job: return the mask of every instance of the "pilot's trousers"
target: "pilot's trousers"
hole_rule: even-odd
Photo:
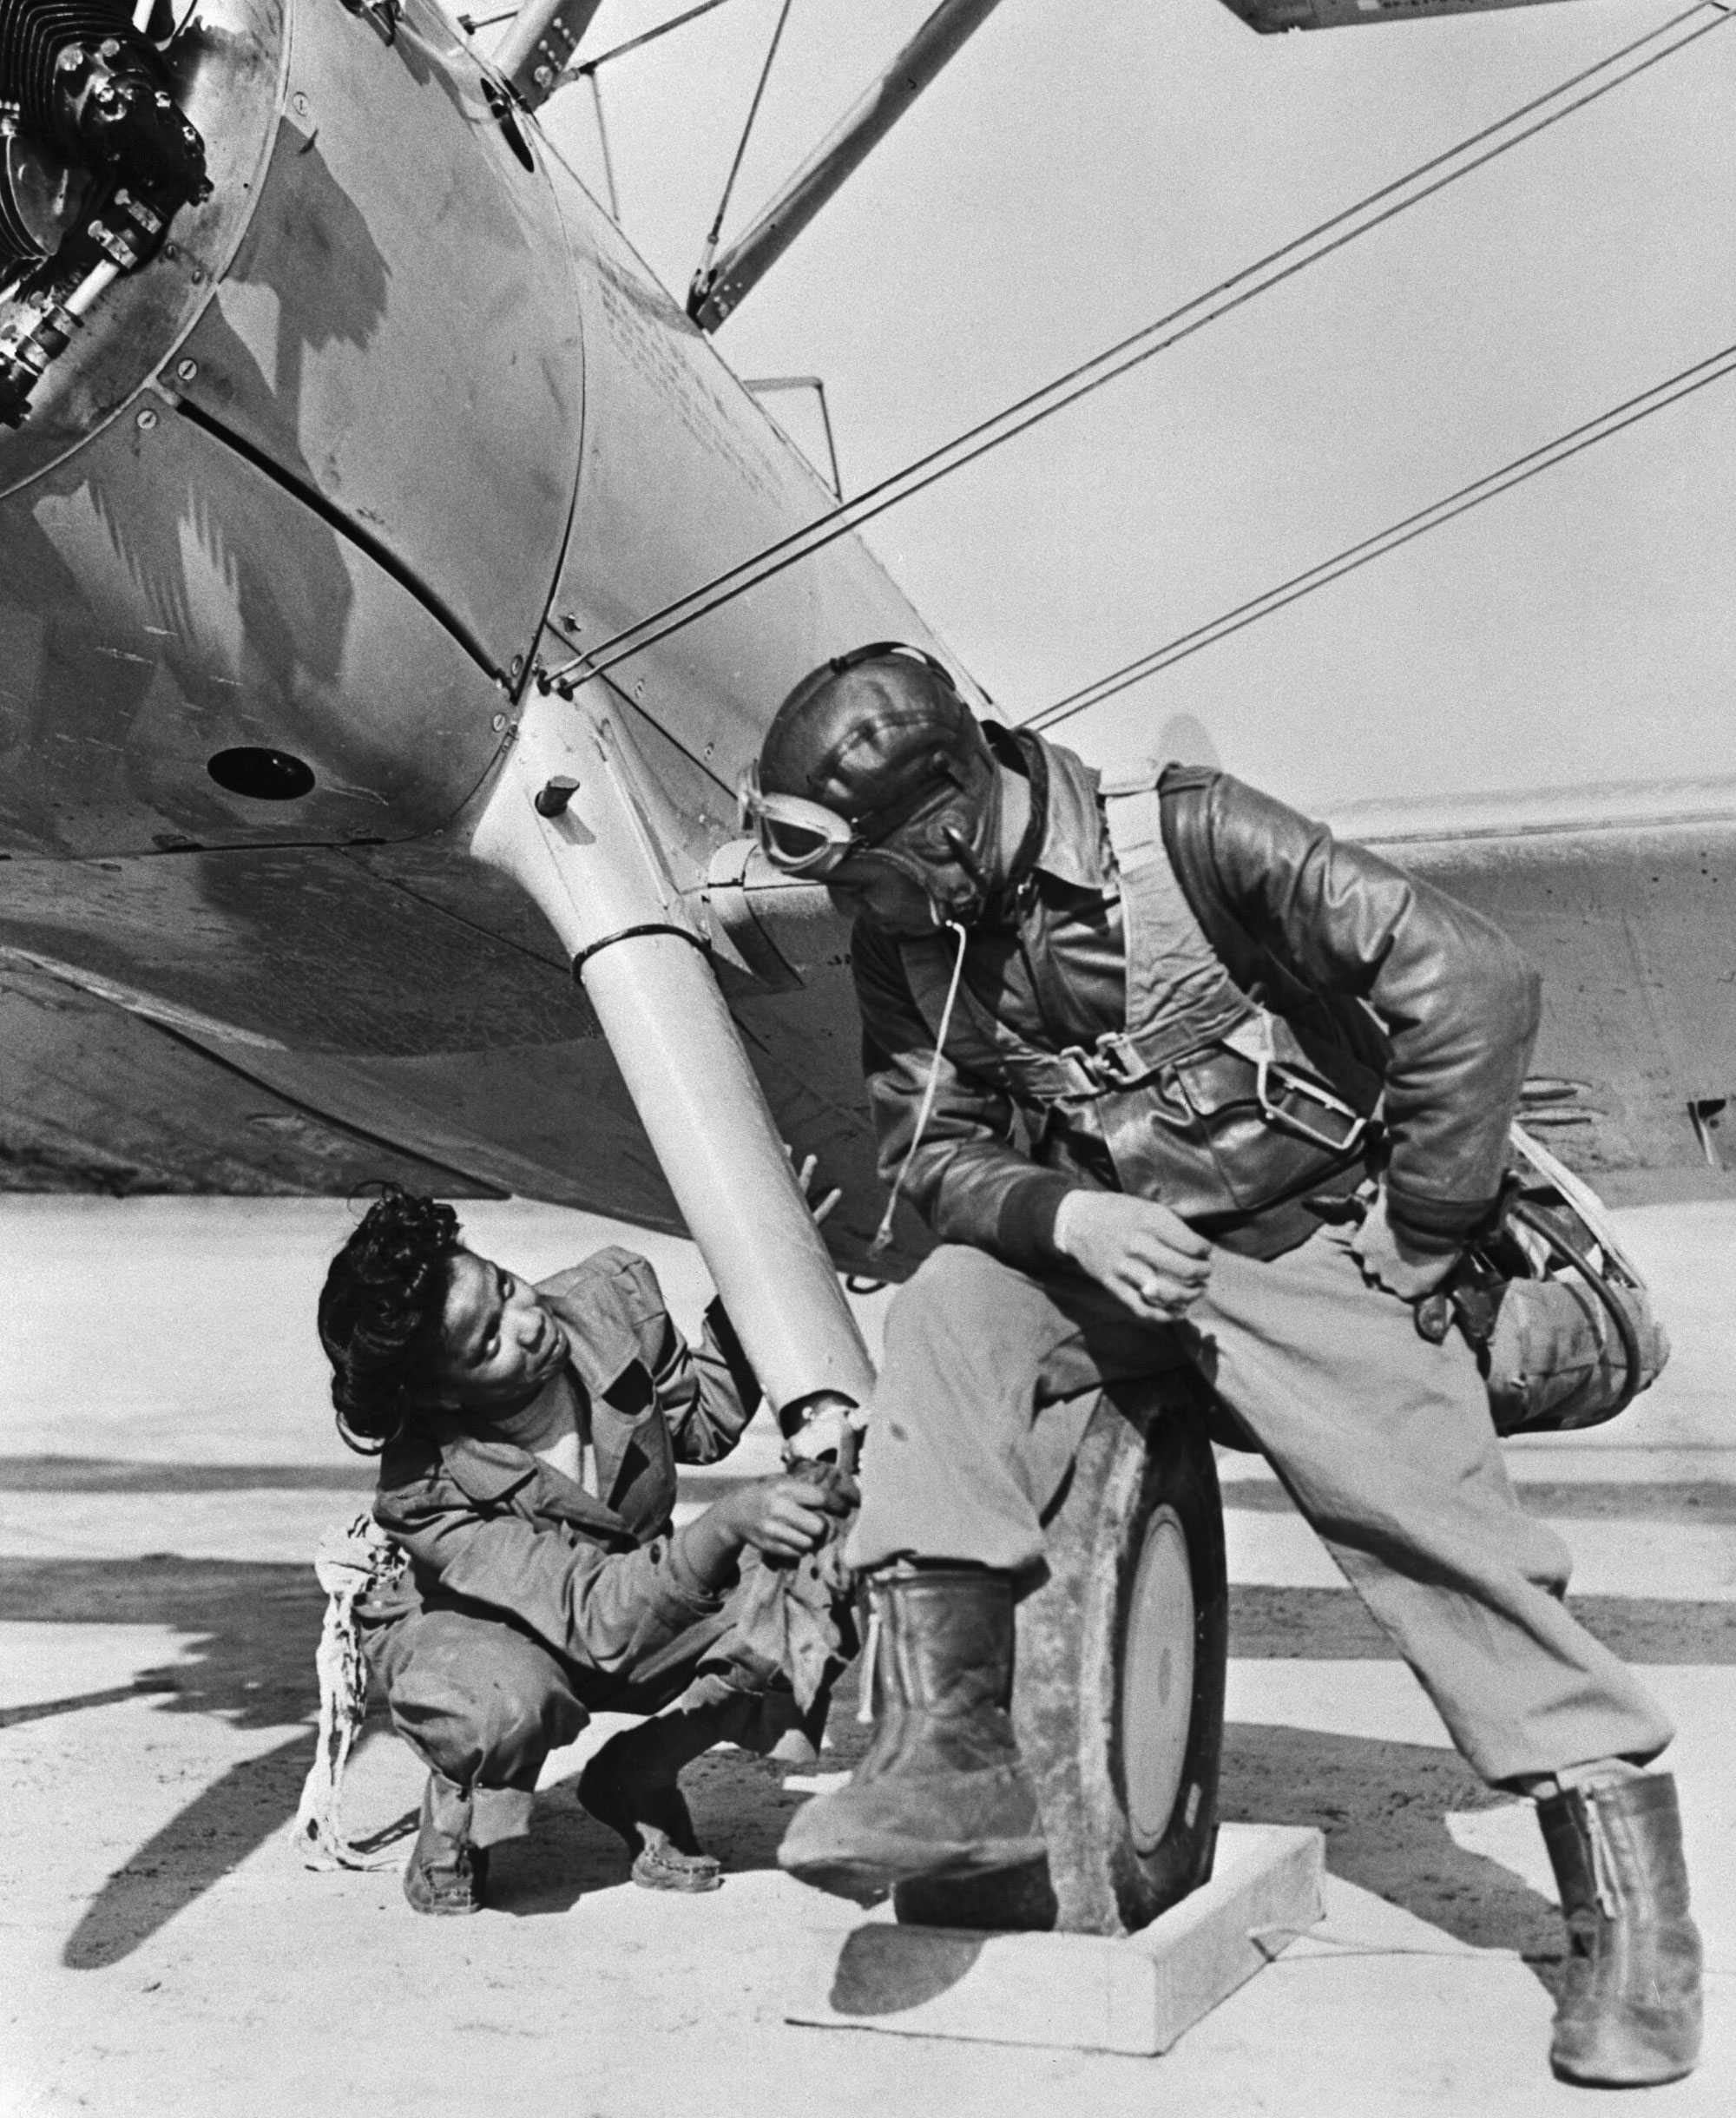
[[[1096,1284],[1069,1274],[1035,1279],[969,1247],[940,1248],[893,1300],[863,1462],[864,1504],[846,1555],[860,1569],[905,1556],[960,1560],[1017,1573],[1040,1559],[1044,1515],[1057,1498],[1101,1385],[1192,1362],[1211,1382],[1427,1691],[1466,1760],[1490,1783],[1511,1782],[1609,1756],[1647,1760],[1671,1740],[1673,1727],[1636,1679],[1571,1615],[1562,1601],[1572,1561],[1560,1536],[1522,1510],[1508,1479],[1475,1360],[1456,1331],[1437,1346],[1418,1335],[1411,1307],[1365,1278],[1343,1228],[1326,1226],[1298,1249],[1268,1263],[1214,1250],[1210,1286],[1182,1327],[1141,1323]]]

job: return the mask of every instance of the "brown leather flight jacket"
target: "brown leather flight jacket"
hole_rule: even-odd
[[[1254,1065],[1225,1049],[1182,1054],[1109,1095],[1034,1099],[995,1047],[997,1030],[1041,1052],[1084,1054],[1128,1029],[1121,887],[1095,774],[1069,750],[1024,732],[994,732],[1003,758],[1028,771],[1042,834],[1008,918],[970,930],[960,1004],[940,1061],[933,1110],[904,1180],[904,1193],[943,1240],[974,1243],[1027,1270],[1053,1266],[1055,1212],[1071,1188],[1122,1188],[1168,1203],[1214,1242],[1259,1257],[1282,1255],[1319,1225],[1305,1199],[1350,1189],[1364,1174],[1365,1154],[1334,1154],[1266,1121],[1254,1095]],[[1224,773],[1169,766],[1159,781],[1163,846],[1188,908],[1237,988],[1278,1019],[1281,1057],[1359,1111],[1377,1110],[1389,1216],[1400,1235],[1422,1250],[1450,1251],[1486,1218],[1499,1191],[1509,1127],[1538,1024],[1540,980],[1507,937],[1472,910]],[[950,970],[955,936],[900,939],[862,917],[852,949],[883,1180],[891,1184],[910,1148],[934,1057],[934,973]],[[1147,1150],[1135,1161],[1122,1149],[1134,1116],[1142,1121]]]

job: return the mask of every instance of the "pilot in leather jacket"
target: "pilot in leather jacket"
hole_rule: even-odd
[[[1238,985],[1290,1023],[1318,1074],[1362,1108],[1378,1094],[1390,1152],[1384,1186],[1389,1221],[1418,1251],[1450,1253],[1488,1214],[1499,1191],[1509,1122],[1538,1023],[1540,980],[1522,952],[1481,916],[1227,774],[1170,766],[1161,779],[1166,847],[1192,909]],[[988,732],[1029,775],[1038,830],[1028,862],[1013,875],[1006,924],[972,927],[964,983],[992,1014],[1042,1048],[1084,1048],[1122,1027],[1125,977],[1119,891],[1097,793],[1099,776],[1069,751],[1029,733]],[[1071,1188],[1117,1185],[1093,1103],[1079,1101],[1022,1115],[984,1053],[970,1071],[957,1062],[957,1031],[941,1060],[931,1115],[902,1187],[943,1241],[976,1244],[1015,1265],[1042,1271],[1062,1262],[1052,1240],[1055,1212]],[[901,941],[863,918],[854,930],[852,958],[883,1178],[890,1186],[904,1165],[934,1061],[933,1034],[911,995]],[[1209,1147],[1174,1126],[1161,1083],[1145,1089],[1183,1183],[1224,1190],[1218,1214],[1187,1217],[1227,1246],[1269,1257],[1302,1242],[1319,1221],[1290,1202],[1253,1214],[1240,1207]],[[1257,1121],[1240,1129],[1231,1149],[1253,1174],[1286,1143]],[[1299,1181],[1312,1196],[1340,1174],[1323,1154],[1314,1181]],[[948,952],[942,935],[920,947]]]
[[[1642,1771],[1673,1734],[1656,1701],[1564,1606],[1571,1557],[1561,1538],[1517,1505],[1470,1344],[1420,1330],[1417,1310],[1497,1207],[1511,1124],[1540,1016],[1540,981],[1517,949],[1478,913],[1225,773],[1172,766],[1104,777],[1035,733],[983,728],[927,650],[879,641],[822,664],[778,709],[743,797],[766,858],[795,875],[819,874],[854,916],[852,957],[882,1175],[940,1240],[890,1307],[847,1560],[866,1575],[879,1628],[875,1739],[849,1783],[799,1811],[779,1852],[793,1873],[831,1886],[916,1884],[1035,1864],[1050,1849],[1010,1717],[1015,1613],[1104,1386],[1194,1367],[1243,1444],[1259,1449],[1486,1781],[1535,1797],[1574,1937],[1550,2058],[1568,2079],[1627,2083],[1674,2079],[1694,2064],[1701,2005],[1674,1781]],[[1179,1788],[1163,1832],[1114,1815],[1112,1759],[1091,1821],[1110,1873],[1150,1860],[1172,1878],[1210,1861],[1212,1776]],[[1125,1417],[1180,1417],[1151,1389],[1110,1401]],[[1588,1912],[1587,1873],[1609,1878],[1618,1842],[1632,1864]]]

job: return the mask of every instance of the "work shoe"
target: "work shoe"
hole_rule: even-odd
[[[589,1813],[620,1836],[632,1855],[631,1879],[641,1887],[693,1893],[716,1890],[722,1881],[720,1861],[701,1851],[685,1799],[673,1779],[648,1779],[643,1769],[648,1753],[640,1730],[632,1730],[605,1745],[583,1769],[578,1786],[578,1799]]]
[[[1634,2086],[1667,2082],[1688,2074],[1697,2062],[1701,2031],[1700,1938],[1690,1914],[1675,1783],[1668,1774],[1645,1774],[1615,1784],[1564,1792],[1538,1804],[1539,1819],[1559,1886],[1569,1944],[1565,1982],[1555,2014],[1550,2062],[1557,2077],[1584,2085]]]
[[[440,1775],[431,1773],[424,1792],[419,1831],[404,1873],[404,1893],[414,1911],[436,1917],[472,1914],[483,1908],[489,1863],[488,1850],[473,1846],[468,1838],[470,1802],[464,1792]]]
[[[881,1576],[872,1586],[880,1641],[873,1673],[878,1704],[873,1740],[847,1787],[810,1800],[795,1816],[779,1850],[779,1865],[810,1883],[842,1889],[886,1886],[922,1878],[975,1874],[1033,1863],[1046,1852],[1035,1792],[1020,1761],[1009,1714],[1014,1625],[1011,1576],[985,1569],[948,1567]]]

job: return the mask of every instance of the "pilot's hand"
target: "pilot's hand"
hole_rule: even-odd
[[[1079,1190],[1067,1195],[1055,1223],[1054,1240],[1064,1255],[1110,1292],[1134,1314],[1143,1320],[1180,1322],[1204,1291],[1210,1277],[1210,1245],[1161,1204],[1119,1194]]]
[[[1417,1250],[1393,1228],[1388,1218],[1384,1188],[1351,1240],[1351,1247],[1366,1277],[1405,1301],[1417,1302],[1430,1293],[1450,1275],[1460,1258],[1457,1248],[1444,1253]]]
[[[818,1156],[811,1153],[805,1157],[799,1168],[794,1167],[794,1147],[786,1141],[785,1152],[795,1170],[799,1187],[817,1225],[824,1223],[842,1199],[841,1187],[832,1187],[816,1198],[818,1163]]]

